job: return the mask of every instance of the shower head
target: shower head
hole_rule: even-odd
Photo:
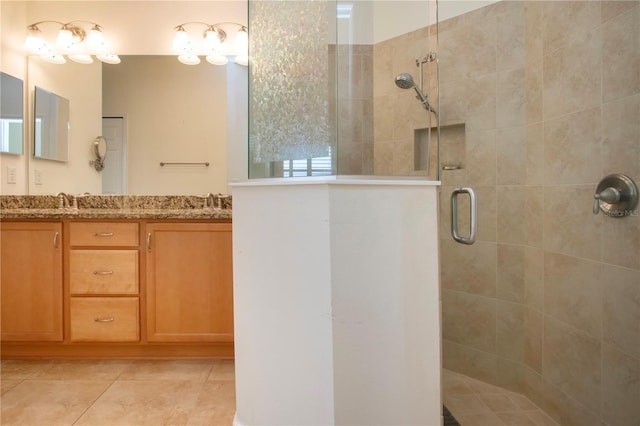
[[[395,83],[399,88],[406,89],[410,89],[416,87],[415,83],[411,74],[405,73],[401,73],[395,77]]]
[[[437,115],[436,111],[431,107],[429,103],[428,98],[422,91],[415,83],[411,74],[407,73],[400,73],[395,78],[395,83],[399,88],[404,89],[409,89],[413,88],[417,94],[417,99],[419,99],[423,105],[425,109],[432,112]]]

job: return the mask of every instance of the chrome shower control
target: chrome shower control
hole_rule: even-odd
[[[593,213],[597,215],[599,210],[602,210],[605,215],[618,218],[638,214],[634,210],[638,203],[638,190],[633,180],[627,176],[622,174],[613,174],[605,177],[601,180],[596,189],[594,196]]]

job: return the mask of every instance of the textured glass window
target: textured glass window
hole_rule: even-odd
[[[331,156],[331,141],[336,137],[331,135],[330,118],[329,46],[334,43],[331,33],[330,17],[335,18],[336,2],[316,0],[302,1],[279,1],[268,0],[249,2],[249,20],[251,34],[260,34],[251,38],[250,47],[251,58],[249,84],[250,109],[249,142],[249,161],[254,165]]]

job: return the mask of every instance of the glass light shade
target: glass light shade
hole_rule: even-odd
[[[235,43],[235,49],[237,54],[242,56],[248,54],[248,34],[246,28],[242,27],[236,34]]]
[[[248,55],[238,55],[240,56],[236,56],[234,62],[240,65],[244,66],[248,66],[249,60],[249,59]]]
[[[207,30],[205,33],[205,37],[203,43],[203,51],[207,52],[211,52],[219,49],[221,45],[221,41],[217,32],[213,30]]]
[[[45,40],[42,38],[42,34],[40,30],[36,27],[29,29],[27,36],[25,40],[24,47],[28,52],[34,54],[38,54],[42,53],[45,48],[46,44]]]
[[[64,52],[71,50],[74,44],[73,35],[71,31],[63,28],[59,30],[56,41],[56,48],[61,51]]]
[[[54,51],[49,51],[39,56],[41,59],[47,62],[54,64],[62,64],[66,63],[66,62],[65,58],[61,55]]]
[[[93,63],[93,60],[91,56],[86,54],[74,54],[72,55],[68,55],[68,58],[73,61],[77,63],[84,64],[89,64]]]
[[[118,55],[114,54],[99,54],[95,57],[99,60],[104,63],[111,64],[119,64],[121,61]]]
[[[105,39],[103,33],[97,25],[90,30],[85,42],[88,49],[92,52],[99,53],[103,53],[107,51],[107,47]]]
[[[227,57],[223,55],[215,53],[208,55],[206,57],[207,62],[214,65],[225,65],[229,62],[228,61]]]
[[[182,63],[188,65],[197,65],[201,63],[200,59],[197,55],[191,54],[186,54],[184,55],[180,55],[178,56],[178,60]]]
[[[188,34],[181,26],[176,31],[173,42],[173,49],[177,52],[186,53],[191,51],[191,41]]]

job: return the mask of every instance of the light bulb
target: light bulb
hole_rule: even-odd
[[[216,50],[220,48],[221,44],[221,40],[218,32],[214,29],[210,29],[205,32],[205,37],[203,43],[203,51],[207,52],[211,52]]]
[[[63,28],[59,30],[58,35],[56,41],[56,48],[63,52],[68,51],[72,49],[74,43],[72,31],[67,29],[63,27]]]
[[[187,53],[192,51],[192,44],[189,36],[182,26],[179,26],[176,31],[174,38],[173,45],[173,49],[178,52],[183,53]]]
[[[211,54],[206,56],[206,61],[214,65],[225,65],[229,62],[226,56],[217,53],[213,53]]]
[[[114,54],[106,53],[108,54],[100,54],[96,55],[96,58],[102,62],[109,64],[119,64],[121,61],[118,55]]]
[[[71,54],[73,55],[68,55],[68,58],[73,61],[77,63],[84,64],[89,64],[93,63],[93,60],[91,56],[86,54]]]
[[[191,54],[186,54],[184,55],[180,55],[178,56],[178,60],[182,63],[188,65],[197,65],[201,63],[200,59],[197,55]]]
[[[243,26],[236,34],[235,43],[235,50],[238,55],[246,55],[248,52],[248,37],[247,28]]]
[[[24,48],[30,53],[34,54],[38,54],[42,53],[45,48],[46,44],[45,40],[42,37],[42,33],[37,26],[29,27],[26,39],[24,44]]]
[[[104,36],[99,26],[95,25],[90,31],[85,42],[87,47],[91,52],[100,53],[106,53],[107,48]]]

